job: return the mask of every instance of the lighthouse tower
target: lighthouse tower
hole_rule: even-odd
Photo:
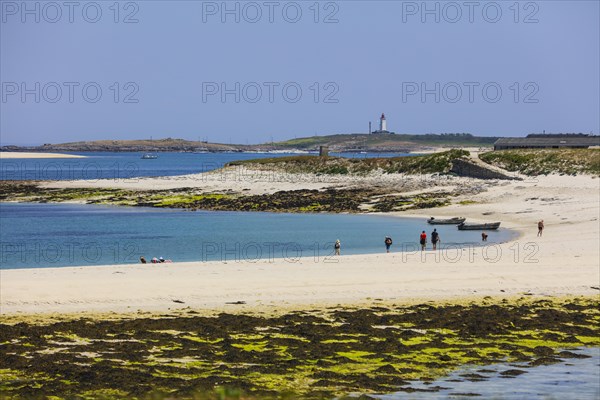
[[[383,112],[380,118],[379,131],[382,132],[387,132],[387,124],[386,119],[384,114]]]

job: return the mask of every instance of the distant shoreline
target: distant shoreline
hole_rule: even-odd
[[[87,158],[87,156],[69,154],[57,153],[30,152],[29,152],[0,152],[0,159],[37,159],[60,158]]]

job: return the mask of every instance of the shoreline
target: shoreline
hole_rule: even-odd
[[[81,311],[120,312],[153,310],[166,312],[188,307],[200,310],[223,309],[226,302],[246,301],[246,306],[269,311],[275,306],[319,304],[323,306],[341,304],[348,305],[362,303],[367,299],[393,299],[397,301],[428,297],[439,299],[448,298],[520,295],[524,293],[554,296],[565,294],[598,295],[598,290],[590,288],[600,282],[599,253],[597,239],[599,235],[600,197],[597,189],[600,180],[585,176],[571,177],[550,176],[520,181],[488,183],[485,190],[464,197],[470,202],[432,209],[395,212],[388,215],[417,218],[462,216],[472,220],[501,220],[502,226],[518,233],[519,237],[497,246],[502,255],[496,260],[491,247],[486,256],[478,246],[473,252],[462,249],[460,254],[448,252],[437,261],[432,251],[409,253],[382,253],[342,256],[335,263],[315,262],[309,257],[297,263],[274,262],[195,262],[164,264],[129,264],[121,266],[96,266],[6,270],[0,270],[0,316],[13,314],[64,313]],[[536,223],[540,218],[547,222],[543,238],[536,238]],[[481,181],[460,178],[447,183],[479,185]],[[229,186],[239,188],[240,183],[233,181]]]

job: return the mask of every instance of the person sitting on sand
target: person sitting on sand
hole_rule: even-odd
[[[426,249],[427,237],[427,236],[425,232],[426,231],[422,231],[421,236],[420,234],[420,239],[421,249],[422,251]]]
[[[166,260],[162,257],[161,257],[158,259],[159,263],[164,263],[165,261]]]
[[[339,239],[337,239],[334,245],[335,255],[340,255],[341,244]]]
[[[386,252],[388,253],[390,252],[390,248],[393,242],[391,238],[392,237],[386,236],[384,241],[386,248]]]
[[[537,236],[540,237],[541,237],[543,232],[544,226],[544,221],[542,220],[541,219],[538,223],[538,232]]]
[[[155,264],[160,262],[159,261],[156,257],[155,258],[154,256],[151,260],[151,263]]]
[[[437,246],[437,243],[441,241],[440,240],[439,234],[435,228],[431,234],[431,241],[433,246],[433,250],[436,250]]]
[[[146,264],[147,262],[144,256],[140,256],[140,261],[142,264]]]
[[[488,235],[484,232],[482,232],[482,241],[487,241]]]

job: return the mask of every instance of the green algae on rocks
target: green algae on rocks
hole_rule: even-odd
[[[50,397],[61,398],[208,399],[293,398],[329,398],[356,393],[411,391],[410,381],[432,381],[465,364],[485,365],[502,362],[529,362],[532,366],[557,362],[561,359],[579,356],[569,348],[600,345],[600,300],[596,298],[573,298],[565,300],[526,300],[437,305],[430,303],[407,306],[376,306],[358,309],[338,308],[291,312],[275,316],[220,314],[215,317],[199,316],[194,312],[150,318],[144,316],[109,320],[84,318],[42,324],[22,322],[0,323],[0,397],[17,399]]]

